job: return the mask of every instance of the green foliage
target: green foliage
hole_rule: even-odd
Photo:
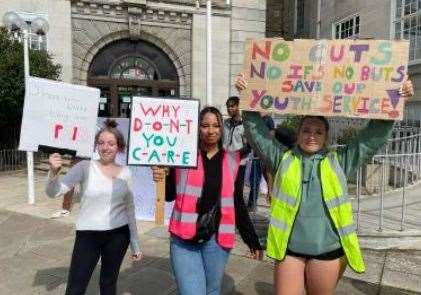
[[[348,144],[352,142],[352,140],[356,137],[357,133],[357,129],[356,129],[352,127],[348,127],[343,130],[341,135],[337,137],[337,144],[342,145]]]
[[[0,27],[0,129],[6,126],[10,127],[19,127],[22,115],[24,95],[24,72],[23,47],[21,43],[14,39],[12,37],[5,28]],[[51,55],[44,51],[30,50],[30,72],[31,76],[58,80],[61,70],[61,66],[53,63]]]
[[[278,127],[286,128],[291,129],[296,131],[298,128],[300,121],[302,117],[300,116],[288,116],[284,121],[277,126]]]

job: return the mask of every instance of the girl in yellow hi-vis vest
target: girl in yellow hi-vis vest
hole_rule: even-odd
[[[267,246],[267,255],[276,261],[274,274],[275,286],[275,294],[289,295],[302,294],[305,289],[308,294],[334,294],[337,283],[348,263],[355,272],[363,272],[365,267],[353,221],[351,203],[348,198],[346,177],[352,175],[365,160],[382,146],[390,135],[393,128],[393,121],[372,120],[350,144],[333,151],[326,148],[329,126],[327,119],[320,116],[304,116],[299,125],[295,147],[288,149],[271,136],[259,114],[255,112],[243,112],[243,121],[247,140],[275,175],[273,188]],[[401,95],[407,97],[413,94],[412,82],[408,80],[403,83]],[[236,88],[241,92],[248,86],[241,73],[236,80]]]

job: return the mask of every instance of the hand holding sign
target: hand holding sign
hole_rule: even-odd
[[[63,162],[60,154],[58,153],[54,153],[49,156],[49,160],[50,170],[53,175],[57,175],[61,168],[63,164]]]
[[[166,176],[168,173],[168,168],[160,167],[156,166],[152,166],[152,168],[153,178],[154,182],[160,182],[164,181]]]

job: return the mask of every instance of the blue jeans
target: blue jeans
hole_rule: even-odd
[[[260,184],[262,176],[262,164],[260,158],[256,158],[252,160],[251,168],[249,180],[250,180],[250,189],[247,207],[254,210],[256,208],[257,204],[257,199],[259,195],[260,189]]]
[[[173,235],[170,237],[170,253],[171,263],[178,289],[179,295],[220,295],[222,283],[225,267],[229,256],[230,251],[221,247],[215,239],[215,235],[207,242],[200,244],[194,244],[184,241]]]

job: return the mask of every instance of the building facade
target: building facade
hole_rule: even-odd
[[[128,116],[131,97],[137,95],[164,97],[181,97],[198,99],[205,105],[206,87],[206,13],[205,1],[186,0],[17,0],[0,2],[0,16],[9,11],[14,11],[23,16],[42,16],[48,20],[50,28],[46,38],[47,48],[57,62],[63,66],[62,80],[68,82],[101,88],[100,115],[122,117]],[[230,95],[236,93],[233,86],[235,75],[242,70],[244,43],[247,38],[261,38],[265,36],[266,2],[253,0],[213,0],[212,34],[213,104],[223,110],[226,98]]]
[[[343,38],[405,39],[410,41],[409,68],[409,74],[415,86],[415,94],[406,104],[406,118],[421,121],[421,2],[414,0],[289,0],[270,0],[268,4],[267,24],[268,32],[283,32],[285,37],[324,39]],[[281,11],[285,21],[281,22],[268,12]],[[284,7],[294,8],[288,11]]]

